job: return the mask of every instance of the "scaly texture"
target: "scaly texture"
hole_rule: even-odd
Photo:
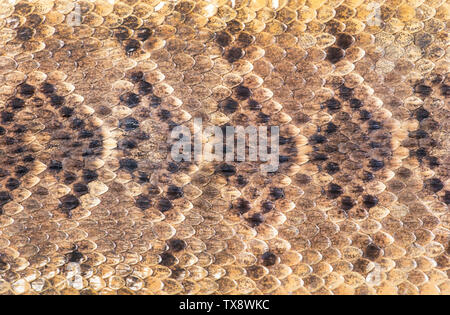
[[[79,0],[0,0],[0,294],[449,294],[449,135],[449,4],[442,0],[165,0]],[[191,126],[193,118],[202,117],[205,125],[276,125],[281,127],[281,164],[277,173],[261,174],[257,163],[173,162],[168,158],[170,130],[179,125]]]

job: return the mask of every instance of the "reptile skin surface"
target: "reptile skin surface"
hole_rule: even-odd
[[[449,94],[449,4],[444,0],[121,0],[0,0],[0,294],[250,294],[450,294],[450,267]],[[170,157],[170,131],[179,125],[191,127],[196,117],[202,117],[204,126],[280,126],[280,167],[275,173],[261,173],[258,162],[173,162]]]

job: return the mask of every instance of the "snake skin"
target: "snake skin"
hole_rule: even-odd
[[[445,0],[119,0],[0,0],[0,294],[439,294],[450,294],[449,265],[450,194],[449,167],[449,24],[450,6]],[[201,117],[206,126],[267,125],[280,126],[280,166],[277,172],[262,174],[256,162],[172,162],[169,157],[171,129],[182,124],[191,128],[194,117]]]

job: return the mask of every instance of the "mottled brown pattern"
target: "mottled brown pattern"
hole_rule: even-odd
[[[151,0],[0,0],[0,294],[450,294],[449,266],[450,193],[449,170],[449,4],[444,0]],[[193,117],[202,117],[205,125],[280,125],[280,168],[276,173],[262,174],[257,163],[172,162],[168,155],[170,130],[179,125],[192,126]]]

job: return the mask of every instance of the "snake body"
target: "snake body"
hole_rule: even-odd
[[[449,148],[449,4],[444,0],[78,0],[0,0],[0,294],[10,294],[449,294],[450,215]],[[195,160],[176,162],[170,159],[171,131],[180,125],[193,129],[193,118],[202,118],[204,126],[280,126],[280,166],[275,172],[261,173],[260,162]]]

